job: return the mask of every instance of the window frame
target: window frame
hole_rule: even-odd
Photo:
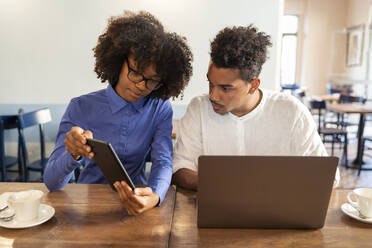
[[[281,49],[280,58],[281,56],[280,65],[280,83],[281,85],[288,84],[292,84],[297,85],[298,82],[297,81],[298,66],[299,54],[299,38],[300,20],[300,16],[295,14],[284,14],[283,17],[288,16],[292,16],[296,17],[297,21],[297,29],[295,33],[289,32],[291,33],[286,32],[282,32],[281,41]],[[294,69],[294,82],[292,83],[286,83],[282,81],[282,63],[283,45],[283,41],[285,36],[292,36],[296,37],[296,45]]]

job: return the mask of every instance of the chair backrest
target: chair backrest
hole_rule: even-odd
[[[20,127],[23,128],[27,128],[32,126],[44,124],[51,121],[51,114],[49,108],[44,108],[42,109],[26,113],[20,113],[18,119],[19,117]]]
[[[23,162],[27,167],[28,161],[28,157],[26,143],[23,129],[30,127],[39,125],[40,145],[40,156],[42,161],[46,160],[45,151],[45,140],[44,129],[43,124],[47,123],[51,121],[51,114],[49,108],[44,108],[42,109],[26,113],[23,113],[23,111],[20,111],[18,116],[19,124],[19,136],[20,140],[22,157]],[[26,180],[27,182],[27,177]]]
[[[297,96],[300,98],[302,98],[306,96],[306,95],[305,91],[299,91],[298,93],[297,91]]]
[[[338,102],[341,103],[365,103],[366,99],[362,97],[357,96],[353,96],[349,95],[341,94],[339,99]]]
[[[351,85],[335,86],[331,85],[328,91],[329,94],[333,94],[337,93],[344,94],[349,94],[353,93],[353,89]]]
[[[312,100],[311,99],[310,104],[311,109],[314,109],[321,110],[326,108],[326,104],[325,101]]]
[[[13,115],[15,116],[11,116],[8,118],[4,119],[0,119],[0,122],[1,120],[3,126],[2,127],[4,130],[9,129],[14,129],[19,127],[18,120],[18,119],[17,115]]]
[[[305,91],[303,90],[298,90],[300,91],[296,91],[295,96],[303,103],[304,103],[304,99],[306,95]]]

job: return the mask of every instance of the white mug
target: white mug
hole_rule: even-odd
[[[16,220],[24,222],[25,221],[29,221],[37,218],[38,216],[40,203],[42,198],[44,194],[42,191],[38,190],[27,190],[29,191],[24,191],[18,192],[11,194],[8,198],[8,205],[15,213],[15,218]]]
[[[356,189],[355,189],[351,192],[349,192],[347,198],[349,203],[360,212],[361,215],[368,218],[372,218],[372,188],[358,188]]]

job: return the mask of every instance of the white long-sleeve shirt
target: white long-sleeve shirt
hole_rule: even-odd
[[[204,95],[193,98],[188,106],[185,114],[179,123],[179,128],[173,156],[173,173],[182,168],[187,168],[197,172],[198,168],[198,157],[201,155],[266,155],[299,156],[328,156],[317,130],[315,123],[308,109],[299,101],[293,96],[277,92],[262,90],[262,99],[258,106],[251,112],[239,118],[231,113],[222,115],[215,113],[209,100],[208,95]],[[338,183],[339,179],[339,172],[337,169],[335,187]]]

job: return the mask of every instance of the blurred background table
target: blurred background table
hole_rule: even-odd
[[[311,98],[318,101],[324,101],[337,102],[339,100],[340,96],[340,94],[338,93],[333,93],[335,94],[321,95],[312,95]]]
[[[342,114],[358,114],[360,115],[359,120],[357,137],[358,139],[357,154],[355,159],[352,163],[357,166],[356,167],[356,168],[361,169],[361,167],[363,163],[362,159],[363,149],[363,138],[365,123],[365,115],[367,114],[371,114],[372,112],[372,106],[367,105],[359,103],[350,103],[346,104],[329,104],[327,105],[327,109],[334,112]],[[349,166],[347,167],[351,167],[353,166]]]

